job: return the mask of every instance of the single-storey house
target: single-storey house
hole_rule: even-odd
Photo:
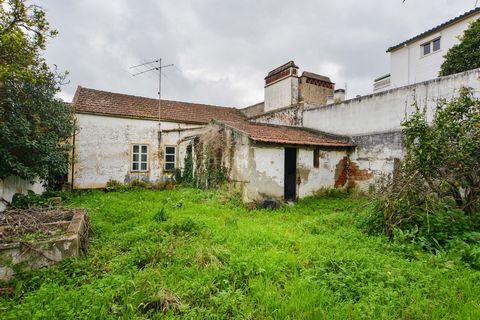
[[[348,175],[348,162],[349,156],[354,147],[348,138],[329,135],[313,130],[297,127],[255,123],[244,121],[213,121],[205,130],[204,135],[213,132],[211,141],[219,141],[224,147],[221,154],[223,164],[227,169],[229,180],[239,186],[245,202],[268,200],[280,201],[284,200],[289,201],[311,195],[323,188],[343,187],[347,185]]]
[[[69,180],[74,189],[103,188],[109,180],[116,180],[125,183],[135,179],[150,181],[158,181],[175,169],[183,167],[185,150],[178,147],[184,136],[197,133],[213,119],[232,121],[244,120],[244,116],[238,109],[208,105],[162,100],[159,113],[159,100],[148,98],[78,87],[73,102],[76,118],[77,132],[74,137]]]

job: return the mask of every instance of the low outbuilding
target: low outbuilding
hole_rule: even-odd
[[[209,154],[218,155],[221,159],[207,159],[207,161],[221,162],[226,169],[230,181],[240,188],[244,202],[279,201],[291,201],[314,194],[323,188],[342,188],[348,186],[349,172],[349,156],[355,146],[347,137],[335,136],[305,128],[256,123],[241,121],[217,121],[210,123],[200,138],[204,145],[203,148],[207,147],[211,150],[222,150],[222,152],[214,152]]]

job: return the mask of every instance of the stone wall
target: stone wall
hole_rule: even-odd
[[[66,232],[62,235],[49,240],[24,242],[0,243],[0,280],[4,281],[9,279],[17,273],[19,273],[52,265],[68,257],[80,256],[81,252],[86,250],[85,246],[87,242],[88,232],[86,209],[75,209],[73,217],[68,226]],[[59,224],[64,223],[60,220]]]
[[[254,122],[270,124],[278,125],[297,126],[302,126],[303,122],[303,116],[304,104],[299,104],[292,106],[269,112],[263,114],[249,119],[250,121]]]

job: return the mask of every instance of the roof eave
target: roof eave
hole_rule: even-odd
[[[331,143],[325,143],[303,142],[298,142],[290,141],[286,142],[274,141],[265,139],[255,138],[250,137],[251,140],[257,143],[266,143],[284,145],[288,145],[309,146],[327,147],[342,148],[353,148],[357,146],[353,144]]]
[[[81,114],[92,115],[109,117],[130,119],[139,120],[158,121],[158,117],[148,117],[131,115],[117,114],[103,113],[97,112],[83,111],[75,110],[76,115],[77,114]],[[186,120],[170,119],[165,119],[163,118],[159,120],[165,122],[170,122],[181,123],[190,124],[207,125],[208,123],[209,122],[193,121]]]
[[[480,12],[480,7],[478,7],[461,15],[451,19],[441,24],[415,36],[394,46],[388,48],[386,52],[389,53],[408,45],[422,38],[430,35],[440,31],[450,26],[466,19]]]

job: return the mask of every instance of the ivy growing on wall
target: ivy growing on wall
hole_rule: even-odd
[[[219,186],[228,180],[229,173],[228,169],[230,166],[229,160],[232,153],[227,142],[227,134],[222,128],[212,127],[209,131],[205,132],[197,141],[194,147],[195,151],[195,157],[196,161],[195,166],[195,186],[202,188],[214,188]]]

